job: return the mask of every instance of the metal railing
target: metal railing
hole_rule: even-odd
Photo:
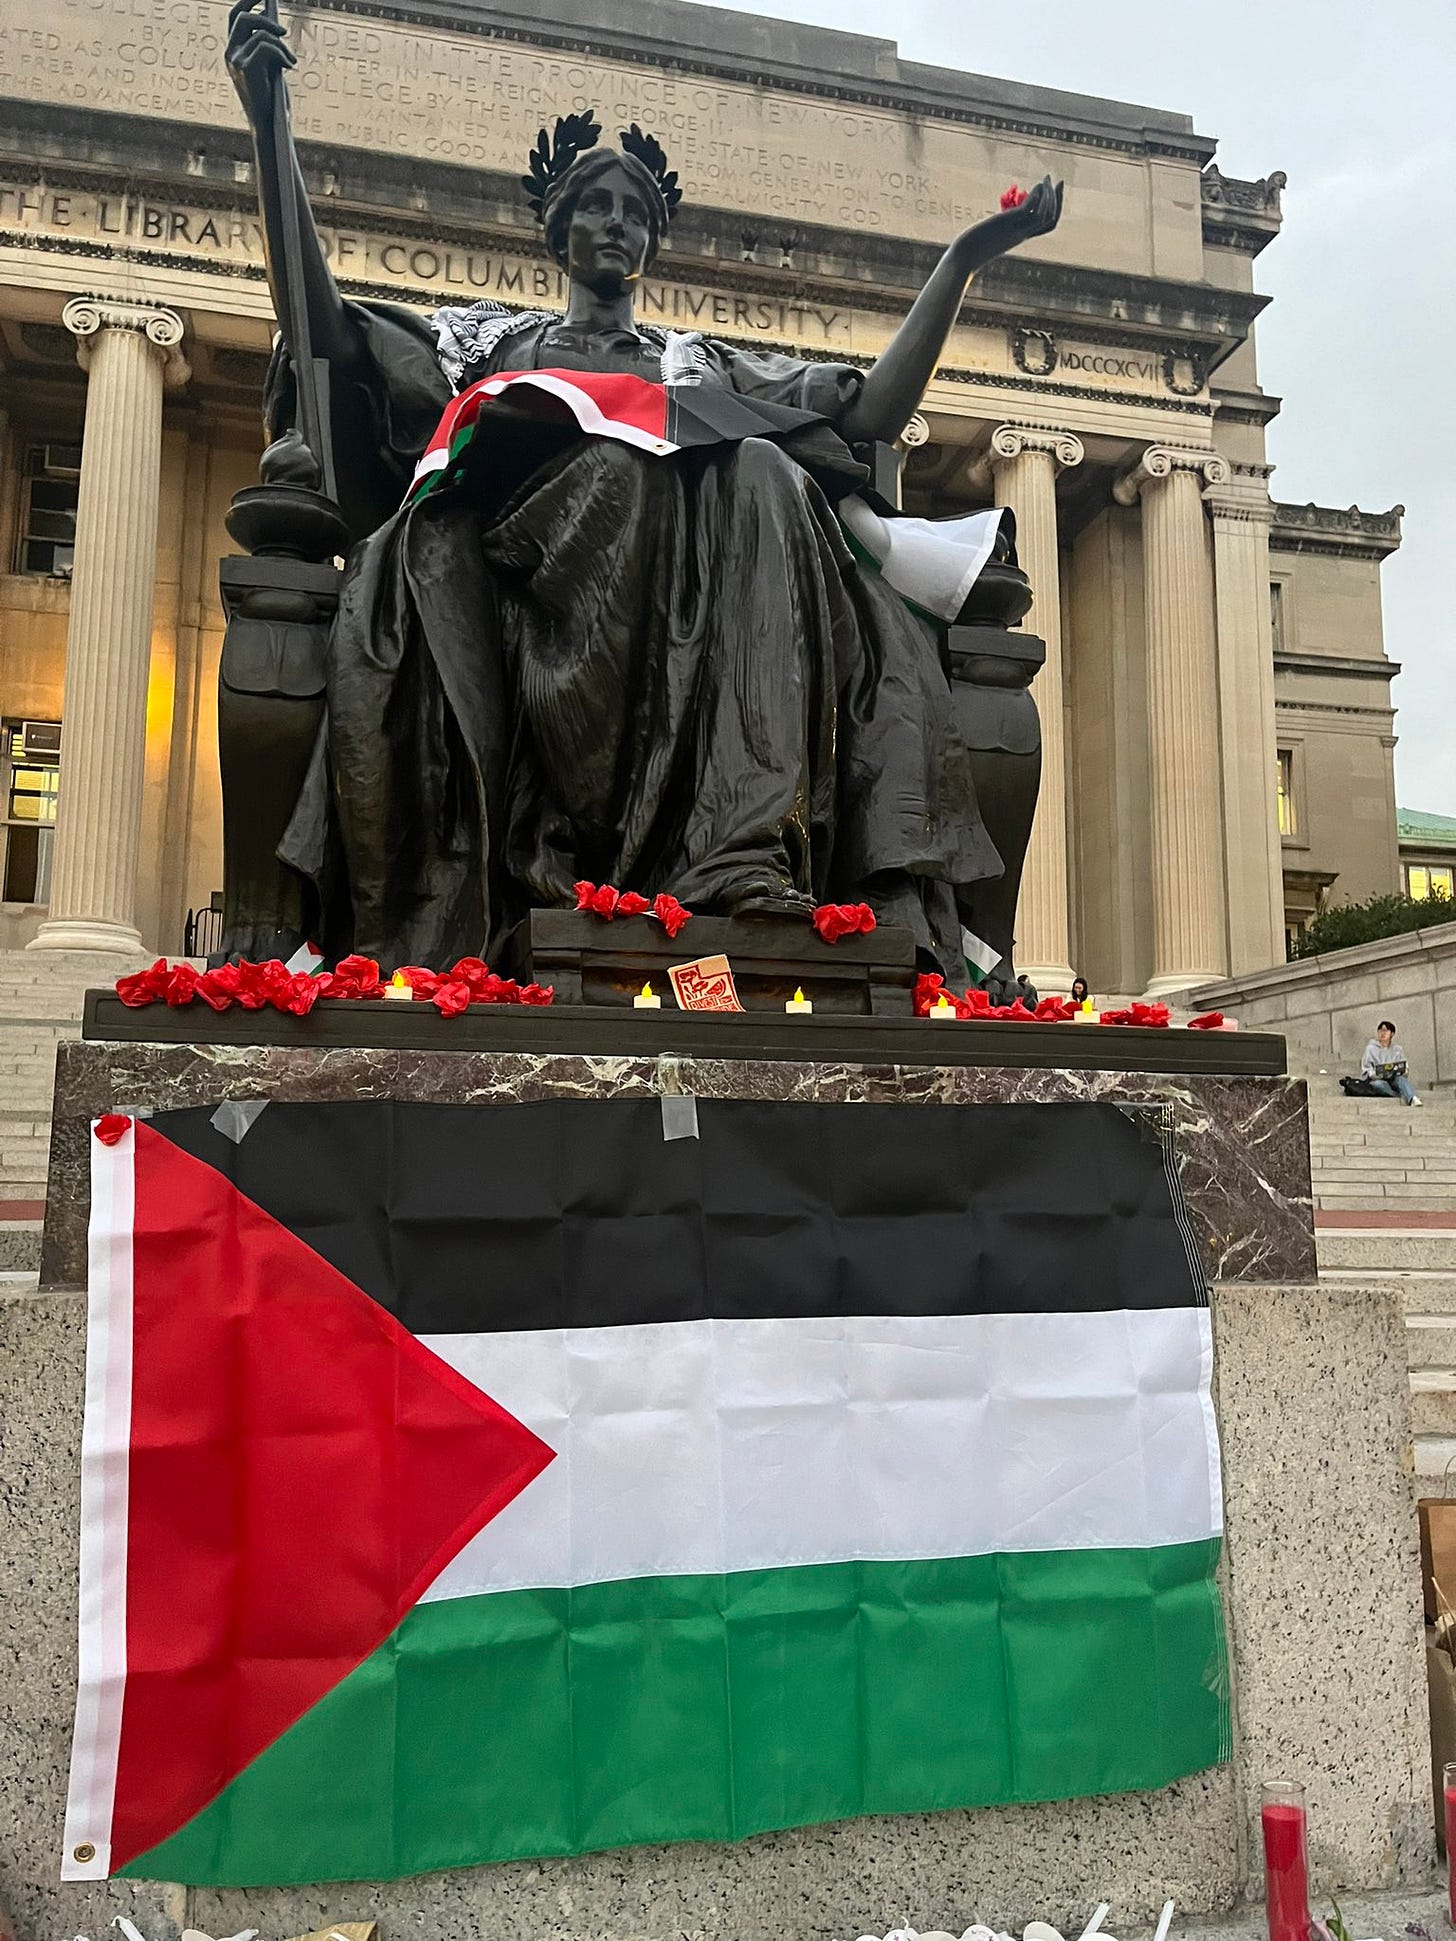
[[[207,958],[219,948],[221,942],[223,913],[220,893],[215,893],[209,904],[188,912],[184,929],[184,956]]]

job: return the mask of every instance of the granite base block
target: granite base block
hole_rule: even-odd
[[[88,1041],[59,1047],[42,1286],[56,1288],[83,1284],[89,1199],[88,1120],[106,1111],[159,1111],[235,1099],[304,1100],[357,1098],[496,1103],[550,1098],[692,1093],[698,1097],[799,1101],[969,1104],[1109,1100],[1156,1116],[1171,1146],[1205,1273],[1210,1280],[1311,1282],[1316,1276],[1306,1092],[1300,1079],[1248,1075],[1160,1074],[1004,1066],[896,1066],[690,1057],[501,1052],[332,1049],[260,1045],[115,1043]]]
[[[1016,1929],[1035,1914],[1067,1926],[1100,1897],[1112,1902],[1121,1932],[1149,1923],[1166,1894],[1188,1915],[1233,1907],[1256,1882],[1258,1784],[1268,1775],[1298,1775],[1310,1788],[1314,1884],[1320,1894],[1426,1880],[1434,1863],[1402,1323],[1396,1297],[1379,1287],[1222,1284],[1213,1289],[1217,1404],[1224,1442],[1228,1536],[1225,1566],[1235,1721],[1233,1761],[1159,1792],[1041,1806],[857,1821],[761,1837],[736,1846],[685,1845],[463,1871],[402,1882],[223,1892],[133,1882],[61,1886],[57,1874],[75,1669],[77,1471],[84,1370],[84,1296],[32,1294],[0,1300],[0,1495],[9,1516],[3,1580],[5,1671],[0,1683],[0,1893],[25,1941],[101,1933],[116,1912],[130,1915],[150,1941],[172,1941],[187,1924],[218,1935],[257,1925],[267,1941],[343,1919],[379,1918],[386,1936],[465,1941],[486,1933],[537,1941],[668,1941],[697,1936],[747,1941],[846,1941],[902,1921],[959,1932],[975,1917]]]
[[[1425,1881],[1434,1863],[1428,1714],[1405,1325],[1401,1295],[1387,1286],[1323,1282],[1303,1289],[1224,1285],[1214,1290],[1215,1400],[1223,1451],[1230,1622],[1239,1759],[1248,1777],[1246,1812],[1253,1852],[1261,1782],[1268,1778],[1298,1778],[1308,1789],[1312,1878],[1324,1889],[1389,1887]]]

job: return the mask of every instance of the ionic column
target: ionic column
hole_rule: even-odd
[[[78,356],[88,380],[64,683],[62,773],[49,915],[30,947],[135,952],[143,946],[133,918],[144,775],[146,710],[155,578],[164,384],[185,381],[188,369],[178,349],[184,324],[172,310],[127,302],[81,299],[66,304],[62,320],[78,340]]]
[[[1030,581],[1035,600],[1024,625],[1046,641],[1046,660],[1033,685],[1040,718],[1042,760],[1040,792],[1023,872],[1017,916],[1016,966],[1037,986],[1067,990],[1071,982],[1063,678],[1058,536],[1055,489],[1058,472],[1083,461],[1083,445],[1073,433],[1007,424],[993,432],[989,455],[997,503],[1016,514],[1018,560]]]
[[[1216,979],[1227,972],[1227,956],[1216,655],[1207,529],[1201,496],[1203,483],[1225,483],[1231,474],[1227,462],[1212,452],[1154,447],[1113,488],[1118,502],[1131,505],[1141,496],[1144,567],[1153,916],[1153,965],[1147,995],[1152,998]]]
[[[1277,822],[1277,753],[1269,582],[1268,536],[1272,515],[1266,468],[1238,468],[1230,479],[1209,482],[1202,495],[1212,520],[1219,701],[1221,727],[1230,974],[1235,976],[1273,966],[1284,959],[1282,855]]]

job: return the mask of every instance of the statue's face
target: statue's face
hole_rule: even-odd
[[[566,238],[566,269],[572,280],[585,284],[600,296],[615,296],[642,275],[652,235],[650,214],[644,197],[627,170],[614,168],[604,172],[586,186],[577,199],[569,221]]]

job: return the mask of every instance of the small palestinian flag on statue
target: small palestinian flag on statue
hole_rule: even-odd
[[[697,1101],[695,1136],[666,1138],[662,1100],[617,1098],[516,1104],[272,1103],[251,1114],[186,1110],[98,1121],[93,1146],[89,1346],[83,1455],[80,1677],[63,1874],[243,1885],[364,1878],[649,1842],[717,1840],[836,1819],[1154,1788],[1229,1756],[1225,1647],[1215,1572],[1221,1524],[1208,1309],[1162,1123],[1106,1104],[945,1106]]]
[[[512,407],[542,421],[573,422],[583,434],[624,443],[653,456],[666,456],[688,448],[760,437],[773,438],[823,422],[818,414],[747,397],[722,387],[697,383],[665,384],[630,374],[548,369],[500,373],[475,382],[451,400],[415,470],[405,502],[452,477],[461,458],[482,431],[482,411],[492,401],[509,395]]]
[[[993,945],[966,927],[962,925],[961,940],[970,983],[981,987],[986,983],[991,973],[1001,961],[1002,953]]]

